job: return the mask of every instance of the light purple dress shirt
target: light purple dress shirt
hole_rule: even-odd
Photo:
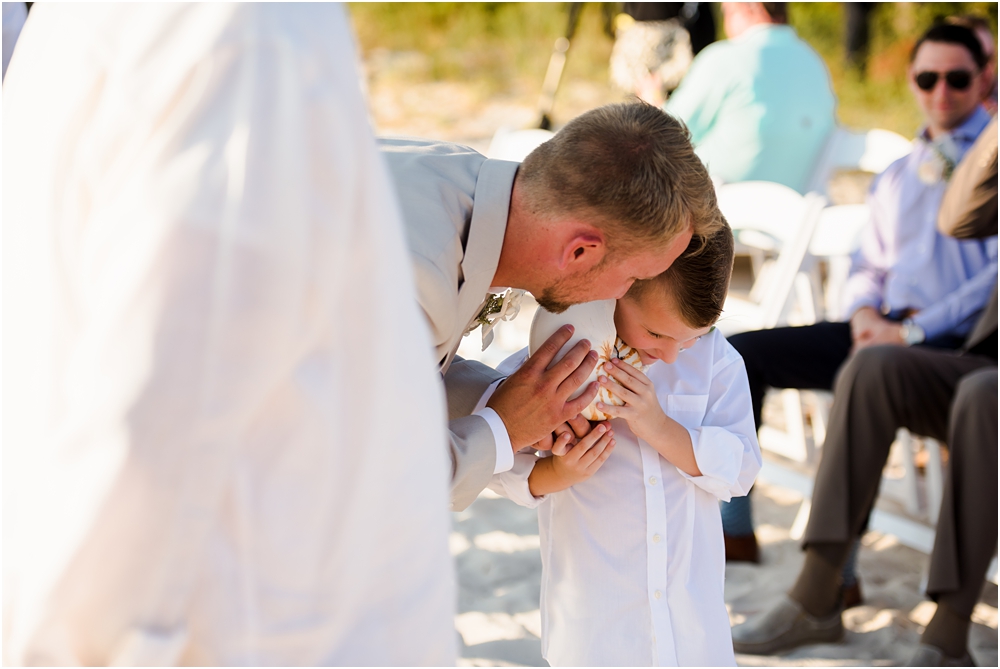
[[[997,281],[998,249],[996,236],[980,240],[960,241],[940,234],[936,228],[937,215],[946,186],[943,178],[930,185],[921,180],[921,164],[926,180],[930,165],[935,159],[935,150],[923,131],[918,137],[911,153],[893,163],[875,179],[868,200],[871,210],[871,220],[864,232],[861,248],[855,255],[844,298],[848,315],[853,315],[860,307],[871,306],[884,313],[908,309],[917,311],[912,320],[924,329],[928,340],[943,335],[965,336],[969,333]],[[980,107],[963,124],[950,133],[952,150],[961,159],[990,120],[990,115]]]

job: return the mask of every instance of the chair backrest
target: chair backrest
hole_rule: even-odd
[[[763,328],[774,328],[781,322],[794,287],[796,276],[801,269],[827,199],[817,193],[808,193],[803,199],[801,219],[796,227],[794,236],[785,240],[772,271],[768,273],[768,284],[761,298],[761,323]]]
[[[730,225],[738,242],[776,252],[788,240],[796,236],[806,208],[806,198],[791,188],[777,183],[761,181],[749,181],[722,185],[716,190],[720,209]],[[771,248],[767,248],[766,236],[772,237]]]
[[[894,161],[908,154],[912,149],[912,142],[901,135],[891,131],[882,129],[874,129],[867,131],[853,131],[839,126],[831,134],[813,172],[809,185],[809,190],[828,195],[828,183],[837,170],[848,169],[858,169],[878,174],[883,171]]]
[[[781,323],[795,287],[796,276],[801,270],[822,209],[827,200],[816,192],[804,196],[785,186],[768,182],[743,182],[723,185],[717,189],[719,205],[734,231],[739,246],[750,247],[751,251],[763,249],[777,253],[777,258],[758,273],[751,291],[751,302],[729,299],[723,313],[726,322],[720,321],[720,327],[727,335],[748,329],[772,328]]]
[[[861,233],[870,220],[870,207],[865,204],[854,204],[852,205],[837,205],[824,208],[820,214],[818,224],[809,247],[809,253],[819,258],[842,256],[848,256],[860,247]]]
[[[554,136],[553,132],[547,130],[537,129],[512,130],[505,128],[500,128],[495,133],[485,154],[488,158],[520,162],[538,146]]]

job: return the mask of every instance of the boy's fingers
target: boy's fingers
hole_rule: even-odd
[[[609,438],[614,433],[604,424],[600,424],[578,442],[572,449],[571,454],[575,455],[574,459],[582,463],[587,455],[601,439]]]
[[[604,451],[588,466],[587,473],[591,475],[599,469],[607,460],[616,447],[616,440],[611,439]]]
[[[605,450],[613,438],[611,434],[604,434],[600,440],[598,440],[588,452],[581,457],[581,463],[585,468],[589,468]]]
[[[627,406],[610,405],[600,402],[596,406],[597,409],[612,418],[627,418],[628,415],[631,408]]]
[[[613,370],[619,372],[619,375],[614,377],[620,381],[627,376],[628,382],[623,384],[634,390],[639,390],[633,387],[633,384],[642,387],[651,387],[652,383],[646,375],[641,371],[619,359],[614,359],[611,363],[606,363],[606,366],[610,364]]]
[[[595,430],[579,441],[577,441],[565,456],[568,463],[578,462],[590,449],[601,433],[596,432]]]
[[[631,390],[607,377],[602,376],[597,378],[602,387],[607,389],[611,393],[620,399],[627,403],[634,403],[639,399],[639,395]]]
[[[551,452],[557,456],[564,456],[569,452],[571,443],[573,438],[571,432],[564,432],[555,439],[552,445]]]

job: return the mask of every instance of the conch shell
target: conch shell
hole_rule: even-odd
[[[598,353],[598,362],[591,374],[581,386],[569,399],[579,396],[589,383],[596,382],[600,366],[614,358],[619,358],[641,371],[645,372],[648,367],[642,364],[638,352],[618,338],[614,322],[615,299],[573,305],[561,314],[554,314],[539,307],[532,321],[529,339],[529,356],[534,354],[543,343],[563,325],[572,324],[575,329],[572,337],[555,356],[554,361],[558,361],[580,340],[587,339]],[[593,421],[609,420],[609,416],[595,407],[599,401],[609,405],[621,406],[625,403],[602,387],[597,396],[581,413],[587,419]]]

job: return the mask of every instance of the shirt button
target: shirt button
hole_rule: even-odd
[[[662,595],[661,591],[657,590],[653,593],[655,599],[659,600],[660,599]]]
[[[649,483],[651,486],[655,486],[657,484],[657,480],[656,477],[650,477],[649,479]]]
[[[662,537],[658,534],[654,534],[652,538],[653,543],[659,543]]]

